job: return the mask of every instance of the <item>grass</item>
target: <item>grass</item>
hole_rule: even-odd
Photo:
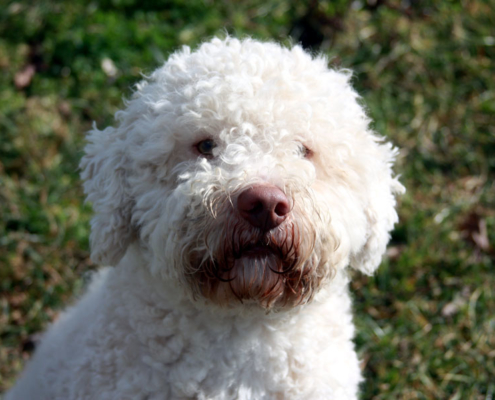
[[[495,392],[495,281],[494,265],[495,221],[495,126],[492,119],[495,112],[495,24],[494,1],[349,2],[345,1],[293,2],[286,0],[252,1],[243,3],[188,1],[109,0],[91,3],[75,0],[68,2],[6,2],[0,13],[0,393],[9,387],[31,353],[36,334],[46,328],[70,299],[81,293],[87,272],[95,268],[89,259],[88,243],[90,207],[84,203],[77,169],[85,134],[94,120],[100,127],[112,123],[113,114],[122,104],[122,94],[129,96],[133,82],[162,63],[173,50],[184,44],[195,45],[205,37],[228,32],[288,42],[289,33],[329,55],[333,66],[351,68],[355,74],[354,81],[378,130],[402,149],[397,168],[408,191],[400,200],[400,222],[393,235],[387,258],[372,279],[356,273],[352,284],[358,331],[356,341],[367,379],[363,386],[363,399],[493,399]]]

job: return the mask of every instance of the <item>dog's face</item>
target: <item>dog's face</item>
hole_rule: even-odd
[[[368,273],[378,266],[396,217],[394,193],[401,190],[400,184],[392,177],[391,166],[394,156],[391,146],[384,144],[368,129],[368,120],[348,82],[349,74],[328,70],[324,59],[313,59],[298,47],[288,50],[277,45],[248,41],[214,39],[191,54],[188,49],[175,54],[145,82],[141,83],[126,109],[117,113],[118,126],[101,131],[94,129],[89,136],[86,154],[81,163],[86,192],[96,211],[92,224],[92,256],[95,261],[116,265],[131,242],[139,242],[155,275],[183,284],[185,293],[220,305],[251,304],[267,309],[293,306],[307,302],[335,272],[349,264]]]

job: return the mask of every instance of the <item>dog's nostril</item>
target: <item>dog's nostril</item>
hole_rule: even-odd
[[[285,217],[290,211],[290,207],[289,203],[286,198],[285,201],[278,202],[278,203],[275,208],[274,211],[279,217]]]
[[[267,231],[279,226],[286,218],[290,210],[290,204],[285,194],[278,188],[274,186],[262,185],[249,188],[240,194],[237,200],[237,207],[241,216],[253,226]]]

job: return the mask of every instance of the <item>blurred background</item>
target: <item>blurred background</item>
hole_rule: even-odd
[[[113,115],[122,105],[122,97],[130,97],[133,84],[164,62],[172,51],[185,44],[193,47],[212,36],[229,34],[303,44],[309,51],[327,53],[332,67],[353,69],[353,81],[374,121],[374,129],[402,149],[396,168],[408,192],[399,200],[400,219],[385,260],[374,278],[355,273],[351,289],[355,300],[357,332],[356,343],[364,370],[363,399],[493,399],[495,395],[495,185],[495,0],[451,1],[415,0],[296,1],[282,0],[219,1],[207,0],[126,0],[16,1],[2,0],[0,8],[0,393],[8,388],[32,352],[39,335],[67,303],[82,292],[89,271],[93,270],[88,247],[90,205],[84,204],[78,169],[86,132],[94,120],[100,128],[113,123]]]

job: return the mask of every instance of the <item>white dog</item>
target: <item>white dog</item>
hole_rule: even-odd
[[[325,57],[312,58],[297,45],[290,49],[271,43],[229,38],[211,40],[192,53],[186,46],[140,84],[125,109],[116,113],[116,127],[91,130],[81,165],[85,192],[95,211],[91,231],[92,259],[115,268],[102,269],[86,295],[57,321],[45,337],[22,378],[6,398],[10,400],[48,400],[271,399],[356,399],[361,375],[352,339],[354,333],[346,267],[350,266],[370,275],[379,265],[396,218],[395,195],[404,190],[390,170],[397,152],[369,129],[369,120],[349,83],[350,72],[328,69]]]

